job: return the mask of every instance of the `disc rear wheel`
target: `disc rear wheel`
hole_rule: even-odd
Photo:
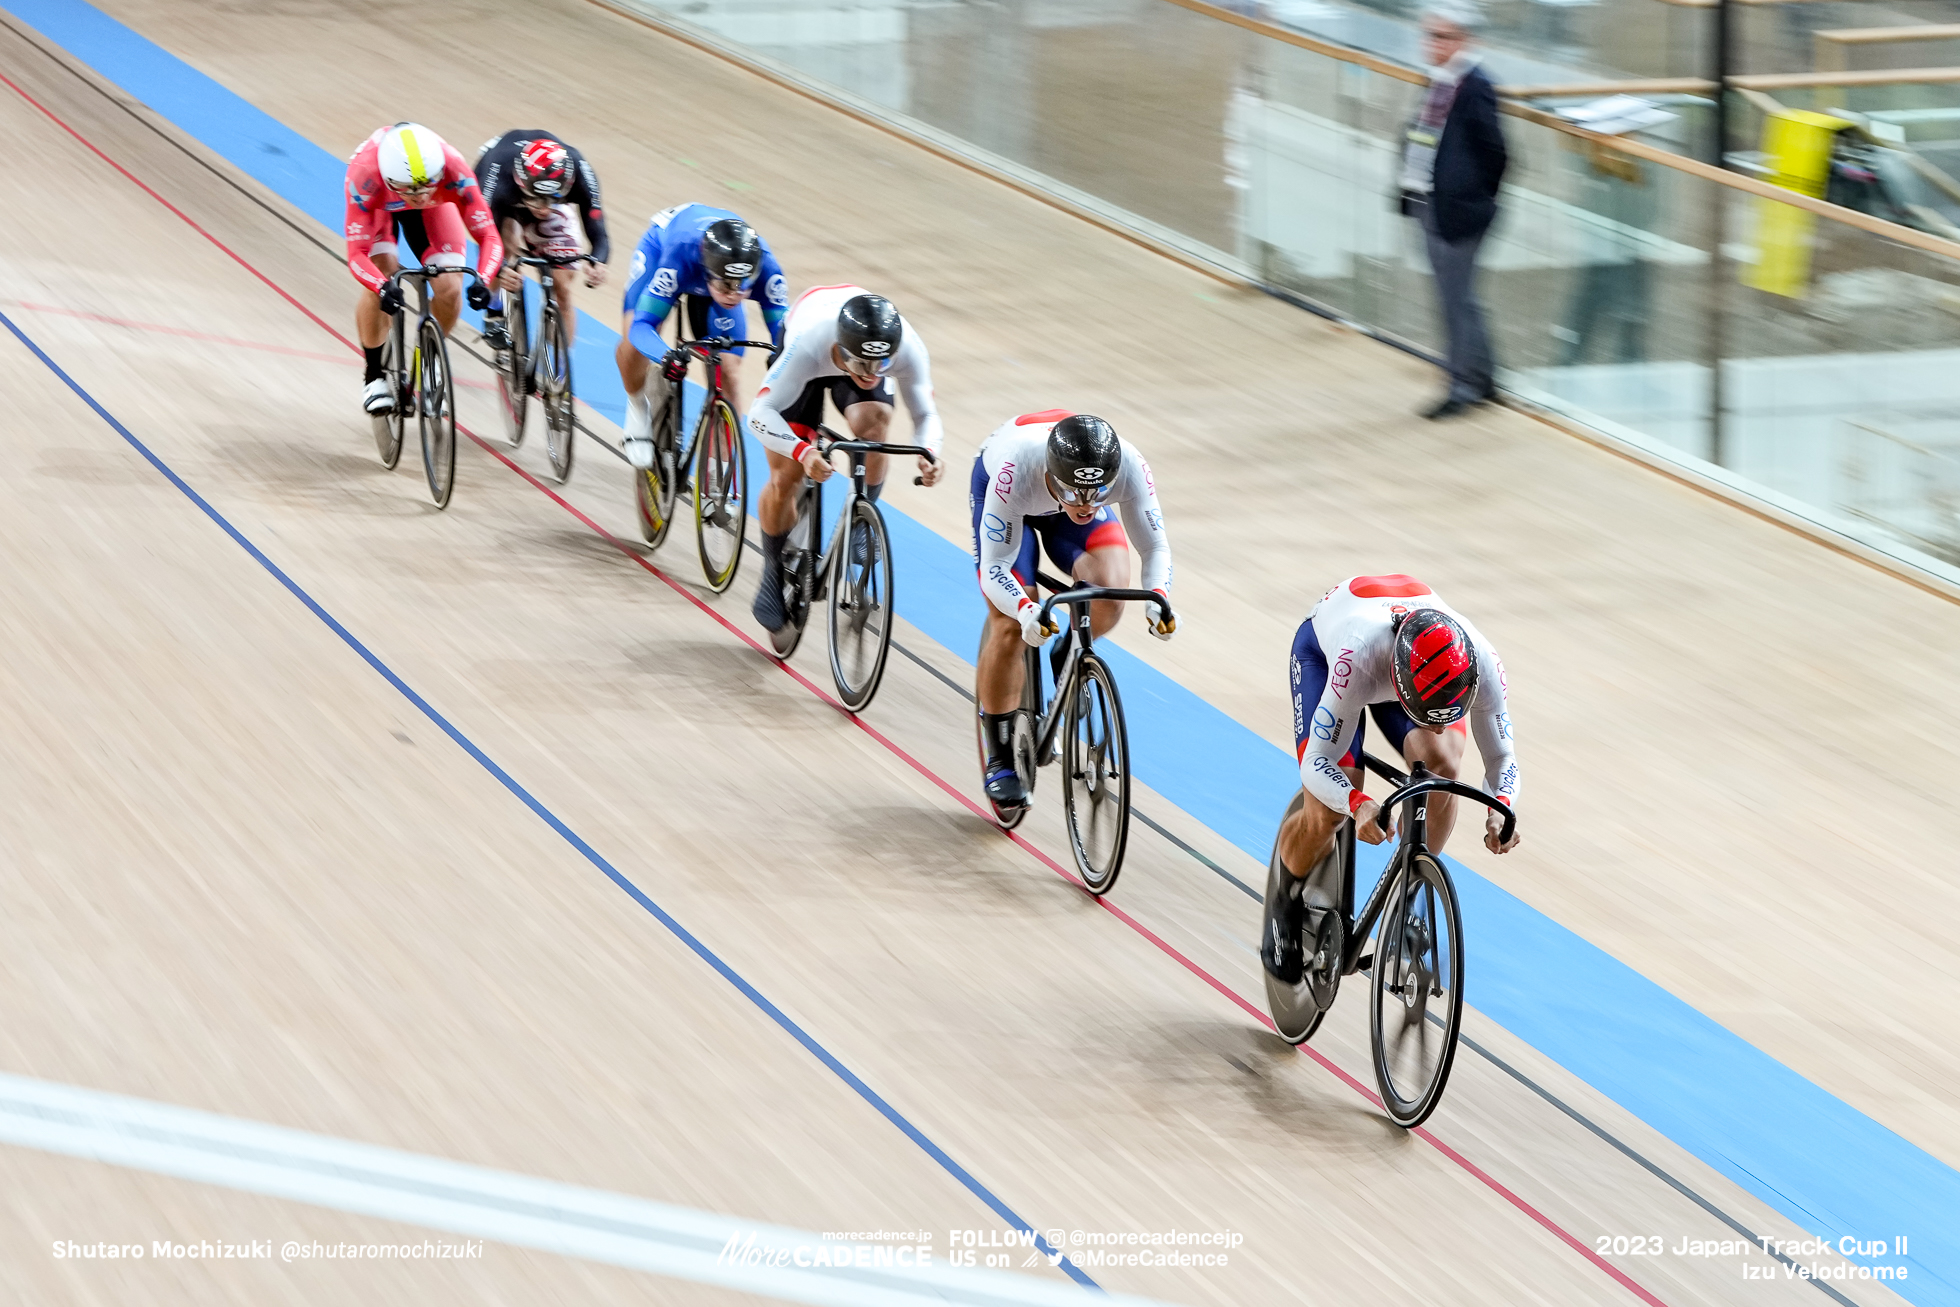
[[[398,314],[383,344],[383,375],[392,392],[393,406],[388,412],[371,417],[371,421],[378,454],[384,467],[391,470],[397,466],[404,441],[408,407],[411,402],[412,387],[402,357],[402,328]]]
[[[738,573],[743,550],[747,508],[746,454],[732,408],[718,395],[704,411],[695,436],[694,501],[698,548],[705,577],[714,593],[726,592]]]
[[[506,292],[506,325],[512,340],[511,348],[501,352],[502,365],[498,371],[498,387],[506,439],[510,448],[515,449],[522,443],[527,412],[528,398],[526,382],[530,371],[530,353],[523,291]]]
[[[1070,701],[1065,704],[1063,763],[1068,826],[1078,871],[1090,893],[1100,896],[1112,888],[1121,870],[1127,839],[1130,799],[1126,728],[1114,677],[1101,659],[1091,652],[1080,659]]]
[[[1378,928],[1372,968],[1372,1041],[1377,1080],[1386,1113],[1398,1124],[1410,1129],[1426,1120],[1440,1100],[1453,1063],[1461,1023],[1464,966],[1460,912],[1453,882],[1442,862],[1427,853],[1406,860],[1391,891]]]
[[[669,388],[661,407],[653,419],[654,467],[646,470],[635,470],[634,478],[638,521],[643,539],[649,546],[658,547],[664,540],[672,525],[678,492],[679,468],[680,391],[678,386]]]
[[[540,335],[539,350],[532,372],[546,423],[547,452],[554,479],[562,484],[569,478],[573,466],[576,435],[571,357],[565,337],[564,320],[555,310],[547,310]]]
[[[415,401],[426,473],[432,499],[438,508],[446,508],[454,488],[455,422],[453,383],[449,368],[445,340],[440,329],[432,319],[423,323],[418,339],[416,366],[417,378]]]
[[[878,690],[890,647],[893,604],[892,561],[884,522],[875,504],[859,498],[844,540],[842,556],[834,566],[827,606],[831,667],[841,702],[851,713],[866,708]]]

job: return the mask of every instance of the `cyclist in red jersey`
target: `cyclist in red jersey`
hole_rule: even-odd
[[[487,285],[501,264],[503,249],[492,215],[478,188],[474,172],[457,151],[431,130],[413,122],[377,130],[351,158],[346,178],[346,234],[349,269],[365,288],[356,310],[356,324],[367,367],[362,407],[371,415],[391,411],[395,399],[383,375],[382,354],[392,315],[402,307],[399,292],[383,296],[388,278],[400,268],[396,240],[407,241],[426,267],[463,267],[468,237],[474,236],[480,245],[477,271]],[[433,313],[445,334],[452,329],[460,310],[461,291],[453,277],[435,279]],[[471,306],[481,308],[489,301],[487,288],[471,287]]]

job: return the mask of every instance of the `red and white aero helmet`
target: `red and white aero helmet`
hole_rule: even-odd
[[[377,161],[381,177],[392,190],[402,194],[418,194],[432,190],[439,182],[445,170],[446,145],[440,136],[420,124],[405,121],[386,130],[378,146]]]
[[[515,170],[515,179],[521,191],[538,198],[556,200],[565,194],[569,185],[567,151],[561,143],[551,138],[542,138],[525,142],[520,151]]]
[[[1461,719],[1475,700],[1478,686],[1477,654],[1461,624],[1440,610],[1420,608],[1398,617],[1391,660],[1393,681],[1401,706],[1419,726],[1444,726]]]

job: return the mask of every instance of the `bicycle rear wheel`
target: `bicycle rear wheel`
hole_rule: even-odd
[[[746,454],[732,408],[718,394],[703,412],[694,440],[696,469],[694,495],[697,543],[704,574],[712,591],[725,592],[736,577],[742,556],[747,509]]]
[[[390,410],[371,419],[378,454],[384,467],[391,470],[397,466],[404,441],[406,421],[412,394],[412,384],[403,355],[403,327],[401,313],[396,313],[383,346],[384,376],[390,385],[394,402]]]
[[[843,538],[842,555],[835,565],[826,605],[832,674],[843,706],[853,713],[862,711],[877,693],[890,647],[894,589],[889,540],[877,505],[859,498]]]
[[[538,354],[533,373],[546,423],[547,452],[554,479],[561,484],[568,479],[573,466],[576,435],[571,355],[565,336],[564,319],[553,305],[545,310],[541,327]]]
[[[634,474],[637,514],[643,539],[649,546],[659,547],[672,526],[678,491],[679,426],[681,418],[681,392],[679,386],[670,385],[660,410],[653,417],[654,467]]]
[[[777,657],[784,660],[790,657],[800,642],[815,592],[815,573],[822,563],[818,539],[821,497],[818,488],[806,483],[797,500],[797,517],[783,544],[780,574],[787,620],[781,629],[771,634],[772,646]]]
[[[525,308],[524,290],[514,292],[506,292],[506,323],[512,342],[511,348],[503,353],[503,365],[498,374],[498,385],[507,443],[513,450],[522,444],[528,404],[527,381],[530,374],[531,354]]]
[[[1451,1069],[1459,1035],[1463,998],[1464,965],[1460,911],[1452,879],[1440,860],[1424,852],[1404,861],[1381,918],[1372,964],[1372,1042],[1377,1081],[1386,1113],[1399,1125],[1411,1129],[1426,1120],[1439,1103]]]
[[[432,500],[438,508],[446,508],[453,491],[455,451],[455,421],[453,387],[444,337],[436,323],[431,319],[424,322],[418,338],[417,357],[418,381],[416,399],[423,457]]]
[[[1091,652],[1081,657],[1065,708],[1063,761],[1066,807],[1071,844],[1079,874],[1092,894],[1100,896],[1112,888],[1120,872],[1127,840],[1130,801],[1127,738],[1121,703],[1113,676],[1100,657]]]

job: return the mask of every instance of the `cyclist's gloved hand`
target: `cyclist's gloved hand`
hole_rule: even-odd
[[[378,292],[381,310],[385,315],[394,316],[403,309],[403,296],[399,285],[390,281]]]
[[[1176,630],[1176,620],[1174,612],[1170,612],[1159,620],[1160,609],[1154,604],[1147,604],[1145,608],[1145,620],[1150,633],[1158,639],[1167,641],[1172,638]],[[1168,602],[1168,597],[1161,589],[1154,592],[1163,595]]]
[[[1051,621],[1045,622],[1041,621],[1039,605],[1025,599],[1018,613],[1024,643],[1039,648],[1049,637],[1058,633],[1059,627]]]
[[[472,280],[466,292],[466,299],[470,308],[480,311],[486,309],[490,302],[490,289],[479,280]]]
[[[670,382],[678,382],[684,379],[688,370],[689,356],[686,351],[674,349],[667,352],[662,358],[661,367],[663,377]]]

